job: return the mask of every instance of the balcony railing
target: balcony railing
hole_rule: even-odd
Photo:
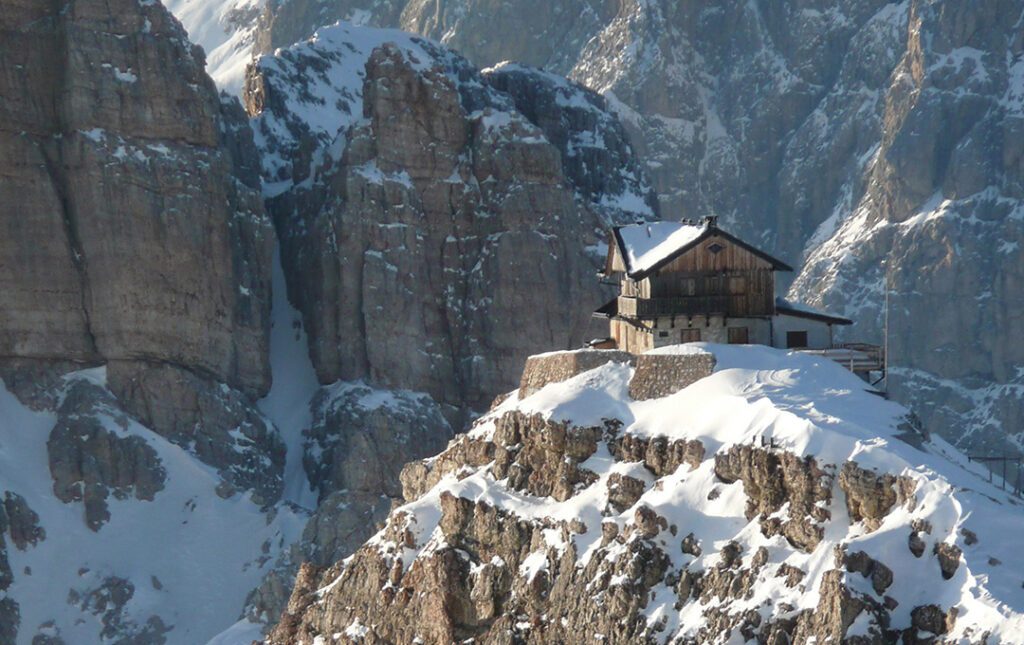
[[[626,316],[640,318],[648,318],[660,316],[681,315],[728,314],[732,313],[729,296],[697,296],[662,298],[639,298],[620,296],[618,300],[618,314]]]
[[[885,367],[884,349],[880,346],[863,343],[845,343],[835,345],[827,349],[805,349],[797,350],[803,353],[821,356],[832,360],[855,372],[882,371]]]

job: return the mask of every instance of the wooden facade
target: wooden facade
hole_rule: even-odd
[[[855,372],[869,373],[885,369],[881,349],[866,345],[836,347],[833,343],[832,325],[852,325],[850,320],[775,297],[775,270],[792,270],[789,266],[716,227],[713,217],[700,222],[643,222],[614,229],[610,238],[604,276],[619,279],[620,295],[597,310],[594,315],[609,318],[610,338],[600,341],[628,352],[641,353],[663,346],[692,342],[759,344],[820,354],[837,361]]]
[[[662,316],[683,315],[721,315],[734,317],[769,316],[774,315],[775,285],[773,265],[761,257],[724,237],[712,234],[689,250],[670,260],[653,272],[632,277],[628,274],[618,245],[613,245],[608,266],[621,275],[618,315],[647,320]]]
[[[620,349],[637,353],[663,345],[694,340],[742,343],[756,342],[772,343],[770,319],[775,315],[775,270],[790,270],[787,265],[717,228],[713,219],[706,219],[702,224],[684,222],[677,225],[667,223],[652,225],[642,223],[614,230],[611,235],[605,273],[607,277],[618,277],[620,292],[616,300],[602,308],[600,314],[610,317],[610,333]]]

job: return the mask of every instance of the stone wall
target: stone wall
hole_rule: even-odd
[[[576,375],[612,361],[634,364],[637,357],[625,351],[586,349],[555,352],[532,356],[527,359],[521,379],[519,393],[520,399],[530,395],[550,383],[564,381]]]
[[[644,400],[663,397],[672,394],[709,375],[713,372],[716,362],[715,357],[709,353],[677,354],[648,354],[637,355],[636,371],[629,385],[629,395],[635,400]]]

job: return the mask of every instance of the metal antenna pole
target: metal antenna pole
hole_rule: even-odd
[[[885,382],[884,391],[888,395],[889,375],[888,365],[889,363],[889,290],[890,292],[888,263],[887,261],[885,264],[885,279],[884,286],[885,290],[884,299],[884,339],[883,362],[883,370]]]

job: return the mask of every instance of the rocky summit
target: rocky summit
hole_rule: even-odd
[[[629,391],[641,372],[618,352],[607,352],[606,364],[566,373],[550,356],[531,367],[523,382],[548,382],[531,394],[513,392],[435,458],[409,464],[401,474],[405,504],[391,511],[384,528],[353,555],[326,568],[304,565],[283,618],[268,643],[613,643],[842,642],[857,643],[1022,642],[1021,555],[1013,537],[1022,521],[1019,500],[984,481],[984,470],[939,438],[926,435],[906,409],[877,396],[862,381],[831,361],[768,348],[693,344],[657,350],[700,371],[713,364],[708,375],[665,395],[635,400]]]

